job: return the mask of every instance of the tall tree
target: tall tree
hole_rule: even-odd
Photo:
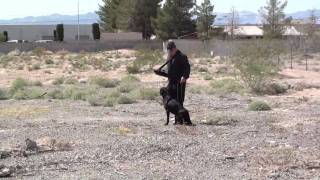
[[[213,23],[216,16],[213,13],[214,7],[215,6],[211,4],[210,0],[204,0],[204,1],[199,7],[198,5],[196,9],[197,17],[197,27],[198,37],[203,40],[207,40],[210,39],[210,35],[211,27]]]
[[[124,1],[122,0],[101,0],[103,1],[103,5],[99,5],[99,9],[96,13],[99,15],[100,19],[100,23],[103,29],[110,32],[113,32],[119,29],[117,26],[117,19],[119,16],[119,14],[117,12],[121,1]]]
[[[318,18],[316,15],[316,10],[312,10],[310,14],[309,19],[307,25],[307,29],[306,33],[309,37],[313,37],[315,34],[317,30],[317,26],[316,28],[317,24]]]
[[[236,7],[232,7],[230,11],[229,17],[228,20],[230,22],[228,22],[230,30],[230,33],[231,39],[234,39],[235,29],[237,29],[239,19],[239,15],[236,9],[234,8]]]
[[[163,40],[167,40],[173,38],[178,38],[189,34],[194,33],[196,28],[194,19],[193,21],[192,19],[192,15],[191,11],[195,4],[193,0],[166,0],[163,6],[158,12],[157,18],[153,20],[153,27],[155,28],[157,36],[161,39]]]
[[[284,9],[285,9],[287,5],[287,1],[277,0],[268,0],[267,3],[267,5],[261,8],[260,12],[262,17],[264,21],[264,35],[269,38],[277,38],[281,37],[284,29],[283,22],[285,18],[285,16]]]
[[[132,26],[133,12],[136,10],[134,9],[137,2],[137,0],[121,0],[119,5],[115,11],[116,15],[117,13],[116,22],[116,26],[118,30],[125,31],[130,31],[132,30]]]
[[[159,9],[161,0],[136,0],[136,1],[132,15],[131,28],[132,30],[142,32],[144,40],[145,39],[150,39],[151,35],[155,33],[154,29],[152,25],[152,19],[157,17],[157,10]]]

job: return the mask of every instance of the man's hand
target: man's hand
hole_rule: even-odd
[[[186,83],[187,81],[187,79],[183,78],[182,78],[180,82],[181,83]]]

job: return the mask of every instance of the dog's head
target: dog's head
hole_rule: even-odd
[[[164,87],[163,86],[160,90],[160,94],[163,98],[167,96],[168,94],[168,88]]]

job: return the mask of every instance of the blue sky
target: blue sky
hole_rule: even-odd
[[[29,16],[34,16],[49,15],[55,13],[72,15],[77,13],[77,0],[6,0],[5,3],[2,3],[2,7],[0,13],[0,19],[8,19]],[[216,6],[214,11],[221,12],[229,12],[230,8],[233,6],[240,11],[246,10],[256,12],[259,8],[265,4],[266,0],[212,0]],[[320,0],[288,0],[288,6],[286,12],[290,13],[292,12],[306,10],[315,8],[320,9]],[[80,13],[95,12],[98,8],[98,4],[102,2],[102,0],[80,0]],[[199,3],[203,0],[198,0]]]

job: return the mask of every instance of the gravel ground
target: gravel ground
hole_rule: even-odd
[[[27,137],[34,140],[45,137],[49,137],[68,142],[73,145],[70,151],[56,151],[37,153],[26,157],[16,156],[0,159],[0,164],[18,169],[10,178],[16,179],[320,179],[320,103],[316,101],[310,102],[301,102],[293,98],[265,97],[274,107],[273,111],[265,112],[251,112],[246,109],[251,98],[234,95],[226,97],[221,96],[189,95],[185,106],[191,111],[192,120],[198,125],[194,127],[174,126],[171,121],[169,126],[164,126],[165,120],[165,113],[162,107],[156,102],[144,101],[131,105],[119,105],[113,108],[95,107],[90,106],[85,102],[63,101],[58,100],[6,101],[0,101],[0,149],[8,149],[23,146]],[[209,117],[225,118],[228,123],[217,125],[206,125],[201,122]]]

